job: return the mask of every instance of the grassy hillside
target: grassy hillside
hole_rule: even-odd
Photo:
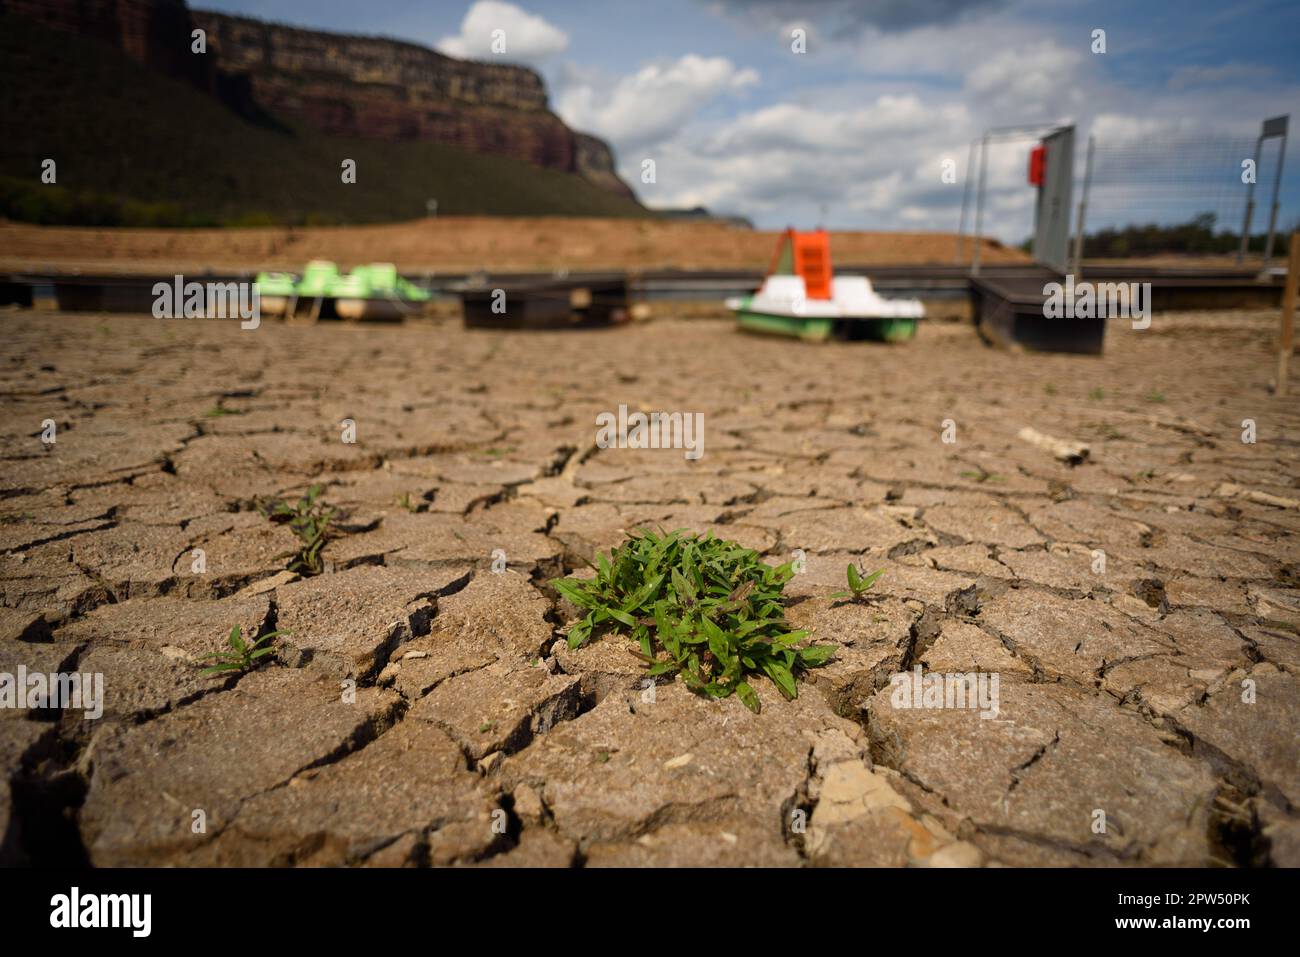
[[[326,137],[308,130],[254,124],[227,109],[217,99],[139,65],[100,41],[50,30],[24,18],[0,14],[0,111],[7,131],[0,139],[0,215],[28,222],[97,225],[229,225],[365,223],[410,219],[425,215],[426,199],[437,198],[439,214],[648,216],[639,204],[599,189],[578,176],[542,169],[514,159],[473,154],[434,143],[398,143]],[[48,157],[57,162],[57,186],[40,184],[41,161]],[[341,162],[346,158],[357,161],[357,182],[348,186],[340,182]]]

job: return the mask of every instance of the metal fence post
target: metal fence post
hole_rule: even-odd
[[[975,223],[973,239],[974,247],[972,261],[971,276],[979,276],[981,244],[982,217],[985,191],[987,164],[987,151],[989,139],[989,134],[985,132],[980,149],[980,169],[976,205]]]
[[[1248,186],[1247,197],[1237,259],[1238,266],[1243,263],[1249,240],[1249,233],[1254,204],[1255,177],[1253,176]],[[1263,135],[1262,132],[1257,141],[1252,159],[1257,172],[1260,155],[1262,151]]]
[[[1279,203],[1278,199],[1285,155],[1289,115],[1272,119],[1265,123],[1265,135],[1269,135],[1270,129],[1280,137],[1279,153],[1272,194],[1270,219],[1262,269],[1267,269],[1272,256]]]
[[[1089,135],[1086,157],[1084,183],[1078,208],[1075,240],[1073,258],[1073,273],[1076,283],[1082,278],[1081,264],[1088,200],[1091,182],[1095,141],[1094,136]]]
[[[1270,222],[1265,247],[1263,268],[1267,268],[1272,252],[1278,206],[1278,196],[1284,162],[1286,141],[1288,130],[1289,114],[1266,119],[1261,126],[1261,131],[1255,149],[1253,159],[1257,175],[1264,141],[1271,138],[1281,138],[1271,203]],[[1255,176],[1248,185],[1247,200],[1242,232],[1237,259],[1238,264],[1242,263],[1248,247],[1250,225],[1254,207]]]
[[[1285,282],[1282,304],[1281,324],[1278,344],[1277,377],[1275,392],[1276,396],[1286,396],[1288,389],[1289,364],[1294,345],[1294,316],[1297,294],[1297,284],[1300,280],[1300,232],[1294,232],[1290,235],[1288,270]]]
[[[967,165],[964,172],[963,183],[963,196],[957,236],[954,263],[958,265],[962,262],[963,244],[972,176],[972,168],[974,161],[976,140],[972,140],[969,145]]]

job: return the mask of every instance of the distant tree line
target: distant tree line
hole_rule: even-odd
[[[1227,230],[1216,230],[1217,217],[1214,213],[1206,212],[1197,215],[1188,222],[1176,225],[1134,224],[1120,228],[1110,227],[1086,234],[1083,251],[1086,258],[1122,258],[1161,255],[1216,255],[1236,253],[1240,244],[1240,234]],[[1287,228],[1279,226],[1274,243],[1274,256],[1287,256],[1289,234],[1300,227],[1298,221]],[[1251,234],[1247,251],[1263,254],[1266,241],[1266,232]],[[1032,238],[1021,245],[1026,252],[1032,249]]]

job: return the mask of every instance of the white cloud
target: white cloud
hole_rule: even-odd
[[[752,69],[739,69],[725,58],[686,54],[675,61],[650,64],[608,86],[570,73],[556,99],[556,112],[574,128],[595,133],[625,148],[634,148],[661,141],[677,131],[709,103],[720,96],[741,91],[758,81],[758,73]]]
[[[694,128],[653,147],[658,160],[657,183],[639,187],[643,199],[654,206],[705,205],[722,212],[741,212],[775,224],[775,216],[804,226],[823,220],[832,225],[864,225],[874,228],[916,227],[920,220],[918,209],[928,209],[932,228],[953,228],[962,187],[940,183],[941,159],[954,154],[964,164],[966,150],[959,131],[969,128],[970,120],[961,104],[927,105],[919,97],[883,94],[860,106],[837,109],[779,104],[743,114],[711,131]]]
[[[704,150],[709,153],[782,149],[800,149],[844,151],[861,151],[863,143],[906,140],[930,135],[936,126],[962,121],[965,113],[960,105],[951,104],[930,109],[915,95],[882,94],[866,107],[846,110],[820,110],[788,103],[779,104],[742,115],[705,141]]]
[[[694,56],[602,78],[567,67],[559,83],[558,110],[571,125],[603,135],[615,149],[619,171],[651,207],[705,205],[715,212],[747,215],[763,226],[827,224],[847,228],[956,230],[966,178],[969,143],[991,128],[1035,124],[1076,124],[1076,189],[1089,133],[1096,134],[1098,170],[1132,161],[1134,146],[1150,151],[1160,171],[1207,166],[1207,155],[1235,137],[1252,142],[1262,118],[1287,111],[1300,90],[1232,63],[1174,70],[1152,86],[1127,84],[1107,57],[1092,54],[1088,30],[1049,30],[1004,8],[979,19],[933,23],[886,33],[869,26],[851,36],[821,37],[808,55],[764,70],[769,79],[752,102],[733,94],[754,81],[730,61]],[[1015,244],[1032,230],[1035,191],[1026,182],[1030,139],[1001,141],[990,149],[983,231]],[[1233,206],[1235,193],[1191,170],[1177,195],[1142,189],[1136,199],[1094,186],[1089,223],[1182,215],[1180,202],[1208,209]],[[655,158],[657,182],[640,182],[641,159]],[[945,158],[956,162],[956,183],[940,179]],[[1252,84],[1246,110],[1241,83]]]
[[[1056,121],[1085,103],[1081,81],[1085,72],[1084,55],[1076,50],[1063,48],[1052,42],[1045,41],[1014,49],[1005,49],[976,64],[966,76],[964,87],[966,94],[985,108],[1021,117],[1019,122]]]
[[[748,215],[766,225],[815,223],[883,229],[955,230],[961,205],[968,144],[987,128],[1027,122],[1055,122],[1087,112],[1087,92],[1097,86],[1097,69],[1085,48],[1073,49],[1026,25],[998,17],[974,23],[941,22],[886,34],[872,27],[833,43],[843,54],[837,61],[860,63],[859,78],[827,89],[801,83],[779,100],[738,112],[727,101],[705,113],[704,106],[744,80],[730,61],[689,57],[667,67],[654,65],[602,85],[587,77],[558,96],[558,112],[570,123],[603,136],[613,144],[621,172],[650,206],[706,205],[715,211]],[[1025,164],[1030,143],[1001,145],[991,153],[985,229],[1017,242],[1031,230],[1033,191],[1026,185]],[[640,160],[647,155],[656,158],[657,183],[640,183]],[[957,183],[941,182],[943,159],[957,162]]]
[[[487,60],[499,57],[509,61],[536,64],[567,49],[570,42],[567,34],[541,17],[501,0],[476,0],[464,15],[458,35],[445,37],[435,45],[444,54],[460,58]],[[505,46],[504,53],[493,51],[494,32],[500,30]]]
[[[997,52],[1026,49],[1043,40],[1043,34],[1029,25],[1007,17],[992,17],[977,21],[958,24],[940,22],[899,33],[884,33],[878,30],[867,30],[850,43],[864,70],[914,76],[932,76],[962,79]]]

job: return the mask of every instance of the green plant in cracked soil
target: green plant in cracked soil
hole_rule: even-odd
[[[307,576],[320,574],[323,570],[320,552],[329,537],[336,510],[319,501],[324,486],[314,483],[297,503],[278,502],[273,505],[260,505],[259,510],[264,516],[276,522],[287,523],[300,542],[299,550],[281,554],[276,558],[289,558],[288,570]]]
[[[855,601],[860,600],[881,576],[884,570],[882,569],[868,575],[863,575],[854,564],[848,564],[846,571],[846,576],[849,590],[830,594],[829,599],[837,599],[850,597]]]
[[[807,668],[827,663],[834,654],[834,646],[803,644],[810,632],[789,629],[784,616],[784,586],[794,574],[793,563],[773,567],[762,562],[757,552],[733,542],[676,531],[663,535],[640,529],[608,556],[598,555],[594,579],[562,578],[550,582],[558,593],[586,613],[568,631],[568,645],[575,649],[597,634],[609,631],[626,632],[640,647],[632,653],[647,663],[649,676],[679,673],[690,689],[719,699],[735,694],[752,712],[760,711],[759,697],[748,680],[765,675],[788,700],[797,697],[796,676]]]
[[[205,677],[233,671],[249,671],[262,659],[277,652],[271,642],[284,633],[277,631],[269,632],[247,642],[242,636],[241,626],[235,625],[226,640],[231,652],[215,652],[203,655],[199,660],[214,662],[200,673]]]

